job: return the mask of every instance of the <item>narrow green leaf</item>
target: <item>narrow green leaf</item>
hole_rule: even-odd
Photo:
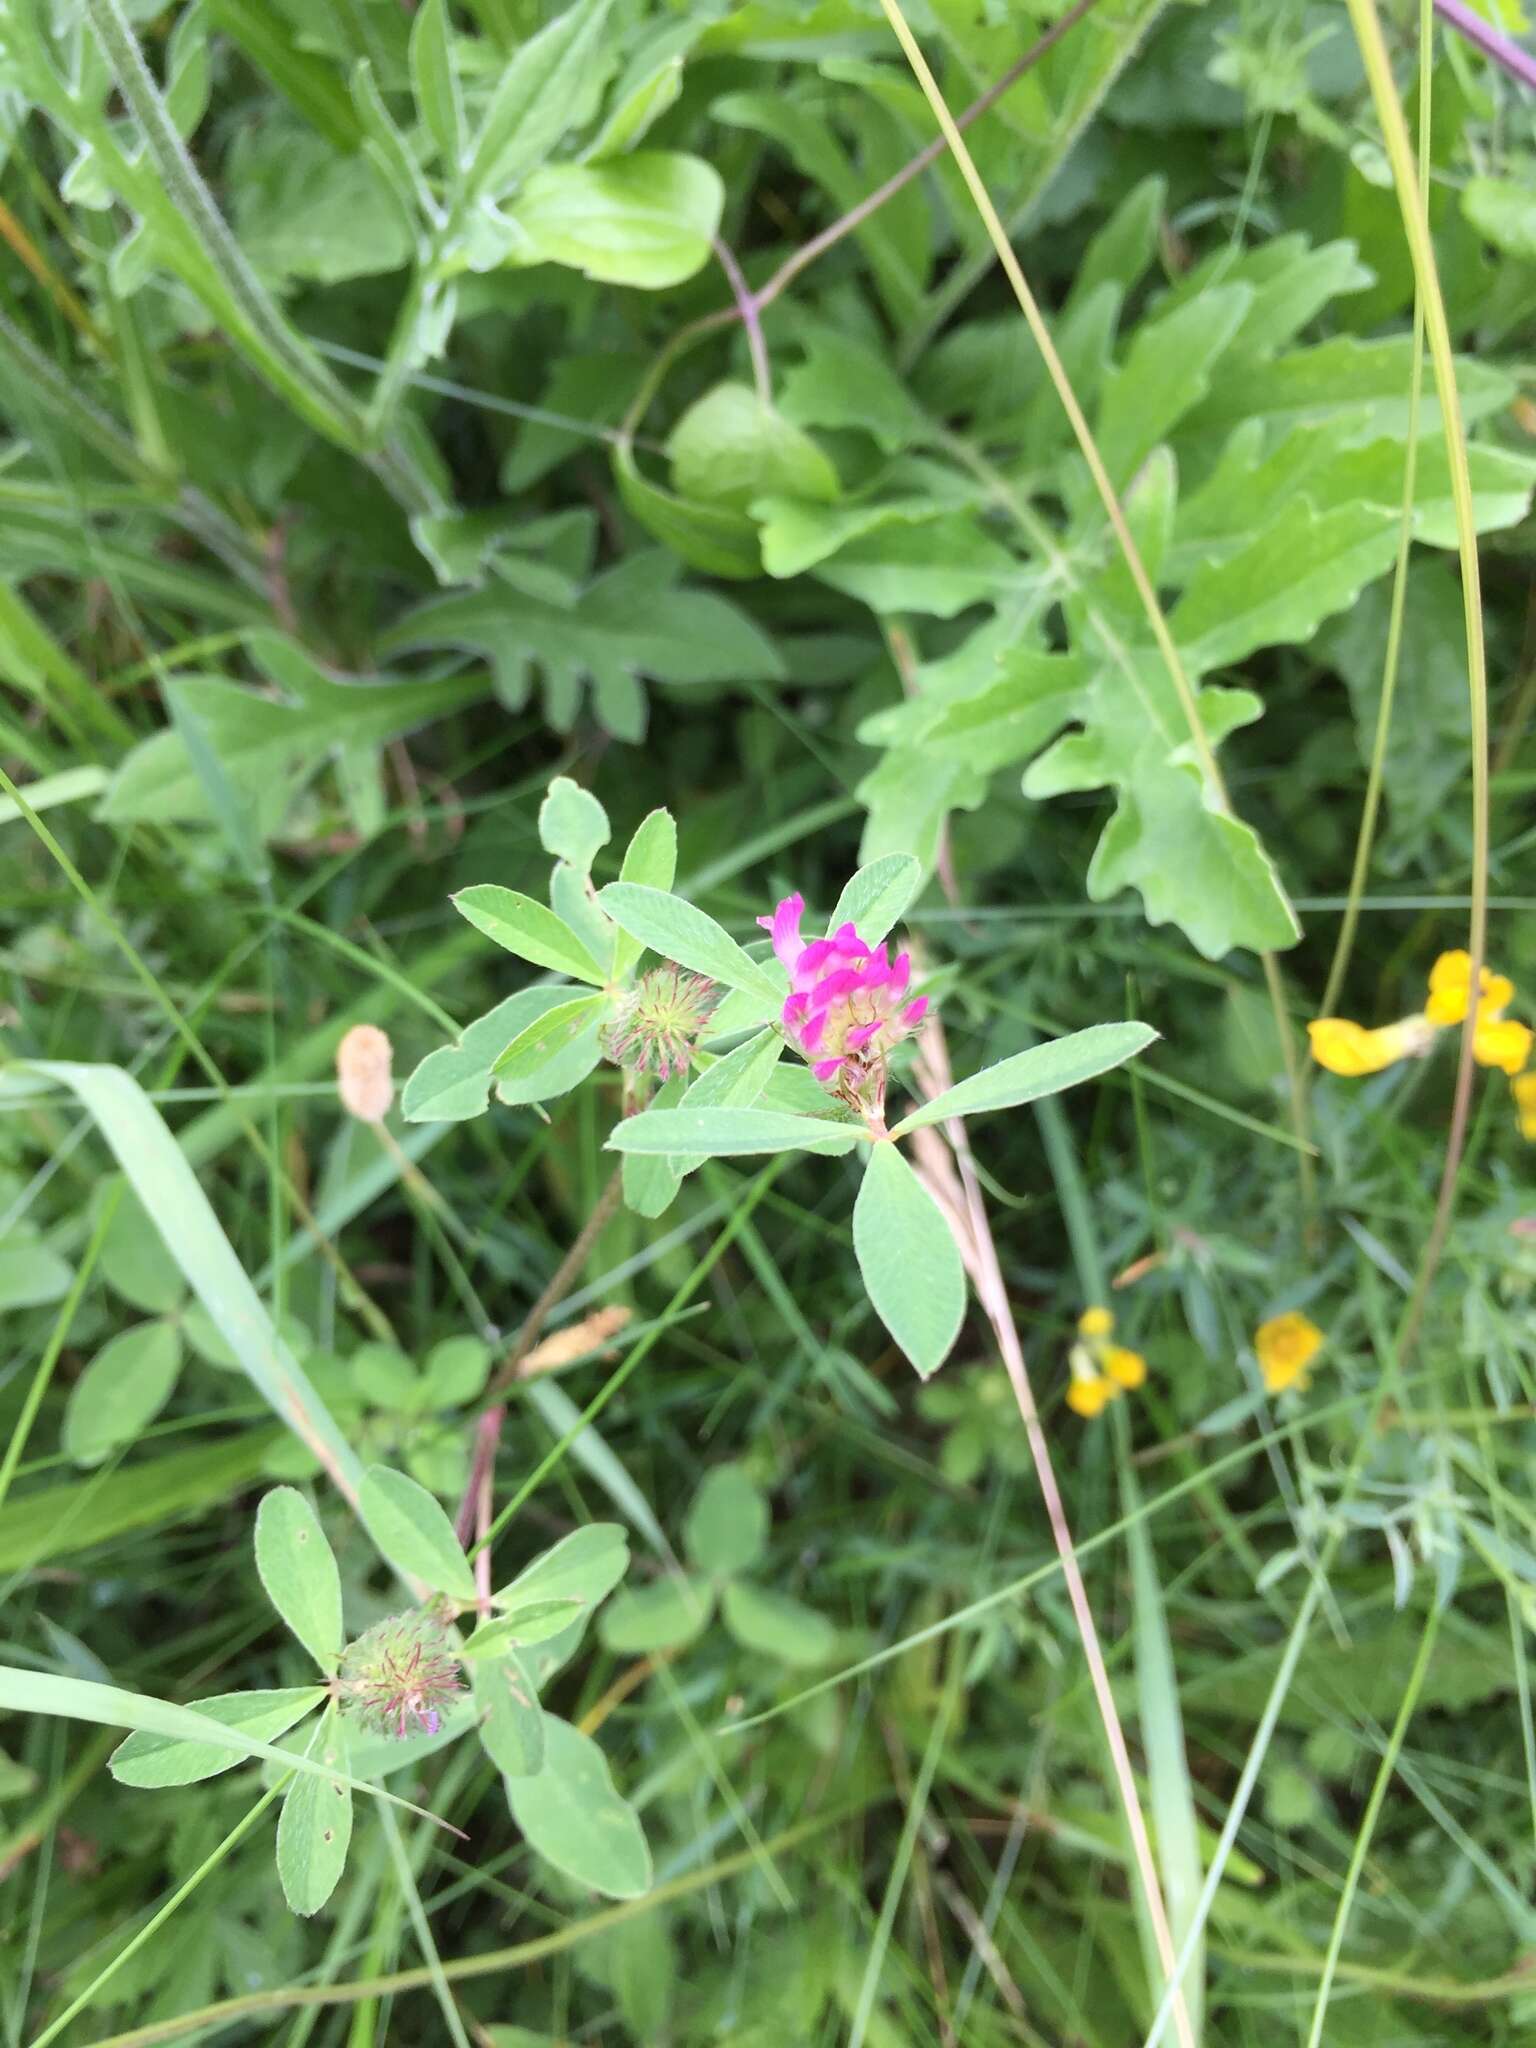
[[[609,1135],[606,1148],[626,1153],[697,1154],[704,1157],[743,1156],[798,1148],[826,1153],[845,1151],[868,1137],[862,1127],[750,1107],[737,1108],[654,1110],[623,1121]]]
[[[503,69],[473,147],[467,187],[477,197],[499,198],[554,149],[569,125],[584,94],[589,68],[609,10],[610,0],[580,0],[522,43]]]
[[[320,1457],[347,1498],[353,1498],[360,1469],[354,1453],[276,1328],[230,1245],[186,1157],[138,1083],[120,1067],[67,1062],[31,1062],[27,1068],[69,1087],[91,1112],[133,1188],[201,1302],[256,1389],[299,1440]]]
[[[258,1758],[286,1769],[326,1778],[339,1774],[298,1753],[278,1748],[236,1726],[195,1710],[93,1681],[0,1665],[0,1711],[50,1716],[145,1732],[232,1753],[236,1760]],[[437,1818],[409,1801],[349,1778],[352,1788],[390,1801],[441,1825]]]
[[[642,1897],[653,1881],[651,1858],[638,1817],[614,1787],[606,1759],[596,1743],[562,1720],[547,1714],[543,1717],[546,1746],[544,1768],[536,1777],[507,1778],[506,1787],[511,1814],[533,1848],[575,1881],[612,1898]]]
[[[603,995],[581,997],[557,1006],[524,1027],[496,1059],[491,1070],[497,1081],[511,1087],[532,1079],[573,1046],[605,1013],[609,1004]]]
[[[255,1560],[265,1591],[285,1624],[327,1674],[334,1673],[345,1642],[339,1572],[329,1544],[311,1505],[294,1487],[281,1487],[266,1494],[258,1509],[255,1533]]]
[[[397,1570],[461,1601],[470,1602],[476,1597],[473,1573],[444,1510],[434,1496],[407,1476],[378,1465],[368,1467],[359,1493],[361,1517],[382,1554]]]
[[[464,1643],[462,1654],[468,1662],[498,1659],[509,1650],[534,1645],[560,1634],[577,1617],[581,1603],[573,1599],[533,1600],[480,1626]]]
[[[1128,1022],[1093,1026],[1012,1056],[953,1086],[903,1120],[891,1133],[895,1138],[921,1126],[1022,1104],[1069,1089],[1131,1059],[1155,1042],[1159,1034],[1142,1023]]]
[[[295,1779],[284,1800],[277,1829],[276,1862],[283,1891],[290,1909],[301,1916],[310,1916],[326,1904],[343,1872],[351,1838],[353,1815],[351,1787],[343,1775],[304,1775]],[[333,1712],[327,1715],[319,1734],[320,1760],[325,1765],[336,1763],[339,1727]]]
[[[463,108],[454,62],[446,0],[422,0],[413,22],[408,46],[413,88],[419,114],[436,147],[445,171],[454,179],[462,166],[465,142]]]
[[[680,1161],[658,1154],[626,1152],[621,1163],[624,1205],[633,1213],[651,1219],[661,1217],[675,1198],[681,1185]],[[687,1086],[685,1077],[674,1075],[651,1097],[652,1110],[672,1109],[681,1105]]]
[[[182,1360],[181,1338],[175,1323],[154,1320],[122,1330],[97,1353],[71,1390],[61,1434],[64,1453],[78,1465],[97,1465],[121,1446],[134,1442],[160,1412],[176,1386]]]
[[[893,1143],[873,1145],[853,1213],[854,1249],[868,1295],[883,1323],[921,1377],[928,1378],[942,1363],[957,1337],[965,1310],[965,1276],[958,1248],[940,1209]]]
[[[1151,1816],[1169,1921],[1176,1948],[1181,1949],[1198,1912],[1203,1878],[1199,1845],[1199,1818],[1191,1781],[1172,1642],[1154,1555],[1134,1471],[1122,1455],[1121,1472],[1131,1570],[1138,1711],[1150,1793]],[[1200,2036],[1204,1986],[1204,1943],[1197,1940],[1181,1985],[1197,2040]],[[1147,1928],[1143,1938],[1149,1957],[1157,1954]]]
[[[676,823],[668,810],[659,808],[650,812],[636,829],[624,853],[620,874],[621,882],[648,887],[669,894],[675,879],[677,856]],[[614,971],[616,978],[625,975],[643,950],[643,943],[621,929],[615,945]]]
[[[401,1112],[406,1121],[455,1121],[475,1117],[488,1108],[493,1062],[529,1023],[570,999],[564,987],[535,986],[515,993],[466,1028],[457,1043],[430,1052],[412,1072],[401,1093]]]
[[[160,1788],[200,1782],[245,1762],[245,1754],[208,1741],[145,1731],[131,1733],[110,1756],[108,1769],[119,1782],[141,1788]],[[191,1701],[191,1710],[265,1743],[284,1733],[326,1697],[324,1687],[237,1692]]]
[[[730,987],[745,990],[776,1004],[783,990],[710,916],[690,903],[659,888],[624,881],[606,886],[598,895],[599,905],[623,930],[661,957]]]
[[[828,925],[828,932],[835,932],[846,920],[854,923],[861,939],[871,946],[878,946],[905,913],[921,883],[922,867],[911,854],[895,853],[881,857],[860,868],[844,887]]]
[[[527,896],[494,884],[480,884],[461,890],[451,899],[460,914],[499,945],[532,964],[602,987],[605,977],[575,934],[551,911]]]
[[[165,1529],[182,1517],[222,1505],[258,1476],[264,1463],[287,1439],[279,1432],[249,1426],[237,1435],[159,1457],[141,1457],[128,1467],[63,1484],[46,1485],[0,1505],[0,1571],[30,1570],[53,1558],[83,1552],[149,1526]]]
[[[778,1031],[767,1029],[737,1046],[703,1071],[689,1084],[678,1106],[688,1111],[731,1107],[751,1107],[757,1105],[777,1072],[785,1044]],[[692,1156],[675,1160],[674,1167],[679,1180],[697,1169],[702,1160]]]

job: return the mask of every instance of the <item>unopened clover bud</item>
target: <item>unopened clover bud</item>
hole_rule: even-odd
[[[621,1000],[615,1013],[603,1029],[600,1042],[605,1056],[630,1074],[654,1074],[661,1082],[688,1071],[695,1046],[709,1020],[716,998],[712,981],[669,964],[648,971]]]
[[[336,1059],[339,1096],[346,1111],[363,1122],[383,1123],[393,1102],[392,1047],[388,1035],[374,1025],[360,1024],[349,1029],[338,1045]]]
[[[417,1731],[433,1736],[439,1732],[442,1714],[461,1690],[458,1660],[451,1637],[434,1610],[427,1608],[387,1618],[350,1644],[343,1653],[336,1682],[341,1707],[374,1732],[400,1738]]]

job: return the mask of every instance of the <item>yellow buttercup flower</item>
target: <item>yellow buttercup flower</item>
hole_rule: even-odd
[[[1324,1332],[1300,1311],[1288,1311],[1263,1322],[1255,1333],[1254,1346],[1266,1388],[1271,1393],[1281,1393],[1291,1388],[1304,1389],[1308,1383],[1310,1365],[1325,1341]]]
[[[1324,1018],[1311,1021],[1307,1026],[1313,1060],[1329,1071],[1351,1079],[1377,1073],[1407,1058],[1422,1056],[1432,1044],[1436,1032],[1418,1015],[1374,1030],[1342,1018]]]
[[[1471,958],[1465,949],[1458,949],[1440,954],[1429,975],[1429,995],[1424,1014],[1439,1028],[1464,1022],[1469,1007]],[[1514,987],[1510,980],[1484,966],[1480,972],[1478,1017],[1496,1017],[1514,997]]]
[[[1088,1339],[1107,1337],[1113,1330],[1115,1320],[1112,1312],[1104,1306],[1090,1306],[1081,1314],[1078,1323],[1079,1334]]]

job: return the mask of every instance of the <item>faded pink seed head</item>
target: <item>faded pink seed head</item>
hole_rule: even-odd
[[[892,960],[884,943],[870,948],[849,921],[824,938],[806,942],[800,934],[805,902],[798,893],[781,900],[772,916],[757,920],[772,936],[774,951],[790,977],[790,992],[782,1010],[782,1024],[789,1041],[807,1058],[817,1079],[832,1092],[870,1108],[883,1101],[885,1062],[892,1047],[920,1024],[928,1008],[927,998],[910,998],[911,958],[905,951]]]
[[[344,1108],[353,1116],[365,1122],[382,1123],[393,1102],[392,1045],[387,1035],[374,1025],[362,1024],[352,1027],[339,1042],[336,1055],[338,1090]]]
[[[608,1058],[631,1074],[655,1074],[661,1082],[688,1071],[696,1044],[714,1008],[715,986],[710,980],[670,964],[648,971],[624,998],[601,1034],[602,1050]]]
[[[461,1689],[458,1660],[451,1639],[435,1613],[430,1608],[387,1618],[350,1644],[343,1654],[336,1686],[342,1707],[374,1732],[398,1738],[414,1732],[437,1734],[443,1712]]]

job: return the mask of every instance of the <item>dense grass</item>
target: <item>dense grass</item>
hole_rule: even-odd
[[[1436,956],[1470,944],[1530,1008],[1530,357],[1536,316],[1531,95],[1420,10],[1083,7],[1062,18],[913,11],[889,5],[555,8],[510,1],[53,8],[30,0],[0,22],[0,81],[12,95],[0,181],[0,656],[0,1426],[0,1956],[6,2042],[846,2044],[1512,2044],[1529,2037],[1536,1767],[1527,1642],[1536,1609],[1532,1154],[1504,1071],[1452,1020],[1417,1057],[1350,1079],[1309,1062],[1304,1026],[1326,1008],[1373,1027],[1420,1015]],[[974,1293],[943,1370],[921,1384],[867,1296],[849,1230],[859,1163],[798,1152],[705,1159],[668,1208],[615,1190],[611,1129],[654,1095],[615,1063],[418,1116],[409,1089],[376,1124],[337,1101],[336,1048],[353,1024],[388,1033],[397,1085],[545,971],[470,928],[451,899],[494,883],[582,920],[659,807],[677,819],[676,890],[762,959],[758,918],[795,889],[823,916],[862,861],[916,855],[905,933],[936,1017],[898,1056],[891,1101],[1085,1026],[1141,1017],[1160,1042],[1090,1084],[967,1126],[1003,1287]],[[357,1482],[374,1463],[408,1474],[488,1546],[497,1587],[575,1532],[617,1523],[634,1551],[623,1590],[526,1657],[552,1748],[523,1778],[465,1732],[403,1745],[359,1730],[328,1759],[450,1824],[360,1792],[346,1873],[303,1918],[272,1832],[293,1780],[275,1757],[161,1790],[120,1783],[107,1762],[140,1705],[315,1683],[252,1550],[262,1496],[297,1486],[335,1550],[349,1638],[426,1590]],[[1016,1325],[1108,1675],[1104,1701],[1005,1361]],[[1079,1316],[1105,1303],[1147,1379],[1090,1417],[1068,1403]],[[1295,1310],[1327,1341],[1284,1386],[1258,1331]],[[937,122],[1020,74],[966,129],[975,185],[931,146]],[[952,1152],[907,1152],[942,1193]]]

